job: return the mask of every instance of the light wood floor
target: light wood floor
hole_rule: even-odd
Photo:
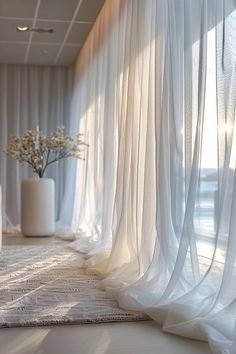
[[[207,344],[203,342],[195,341],[179,337],[163,332],[157,324],[151,321],[145,321],[143,322],[117,323],[85,325],[81,325],[50,327],[0,329],[0,354],[123,354],[210,354],[211,352]],[[6,235],[3,239],[3,244],[34,244],[37,248],[37,244],[57,242],[66,242],[49,238],[28,238],[20,236],[16,236]]]

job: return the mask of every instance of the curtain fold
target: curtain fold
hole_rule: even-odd
[[[70,117],[73,70],[65,67],[55,67],[20,65],[2,65],[0,67],[0,137],[0,183],[2,186],[2,196],[3,226],[5,229],[11,226],[10,231],[14,231],[14,226],[20,224],[20,188],[21,180],[32,175],[32,171],[27,166],[23,166],[5,155],[10,135],[21,135],[27,129],[34,129],[38,126],[46,134],[50,134],[58,125],[64,125],[67,132],[70,128]],[[74,189],[72,181],[65,176],[67,170],[70,166],[71,162],[66,162],[59,165],[55,164],[53,168],[49,168],[46,176],[51,177],[55,180],[56,193],[56,212],[58,223],[58,227],[71,227],[72,217],[70,212],[71,202],[66,199],[65,190]],[[66,206],[63,204],[67,204],[67,212],[62,213],[62,206],[66,211]]]
[[[91,272],[99,272],[105,274],[104,285],[118,300],[121,306],[130,309],[141,309],[162,325],[164,330],[180,335],[207,341],[214,353],[236,353],[235,324],[236,312],[235,249],[235,161],[236,157],[235,132],[235,99],[236,91],[235,60],[236,6],[234,0],[167,0],[107,0],[76,63],[73,112],[80,118],[80,129],[89,145],[85,161],[79,161],[77,168],[77,199],[73,214],[78,236],[71,246],[87,255],[84,266]]]

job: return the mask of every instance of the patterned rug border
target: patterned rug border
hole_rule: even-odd
[[[110,319],[107,317],[103,319],[87,319],[75,321],[66,320],[56,321],[51,320],[51,321],[44,322],[40,323],[40,321],[36,323],[34,322],[30,323],[30,322],[22,324],[18,323],[7,324],[3,323],[0,326],[0,330],[6,328],[10,328],[37,327],[41,327],[41,328],[53,326],[57,326],[76,325],[97,324],[108,323],[113,323],[130,322],[134,322],[139,321],[137,322],[146,321],[151,321],[151,320],[148,316],[144,315],[140,316],[140,318],[136,316],[137,317],[133,318],[128,314],[129,315],[127,319],[126,319],[124,315],[119,318],[117,315],[115,319]]]

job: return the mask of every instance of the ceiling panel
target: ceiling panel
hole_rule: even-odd
[[[96,20],[97,16],[100,11],[102,6],[103,6],[105,0],[87,0],[83,1],[80,7],[77,15],[76,18],[77,21],[84,21],[93,22]]]
[[[46,19],[70,20],[72,19],[72,18],[78,3],[78,0],[41,0],[41,3],[39,9],[38,18],[41,19],[41,18]]]
[[[65,66],[72,64],[75,60],[81,48],[81,45],[80,47],[74,46],[64,46],[61,54],[58,60],[57,64],[60,65],[67,65]]]
[[[97,15],[100,11],[104,3],[104,0],[0,0],[0,46],[1,50],[0,57],[0,63],[18,63],[31,64],[54,65],[71,65],[78,54],[95,22]],[[17,32],[16,28],[17,26],[33,28],[54,28],[54,33]]]
[[[67,43],[76,44],[83,44],[87,36],[90,31],[92,26],[90,24],[82,23],[75,23],[73,24],[67,39]]]
[[[32,41],[33,43],[37,42],[46,43],[61,43],[63,40],[65,36],[69,26],[69,22],[62,23],[50,21],[43,21],[37,20],[39,21],[36,21],[35,27],[39,28],[43,27],[44,28],[53,28],[55,32],[51,33],[34,33],[32,37]]]
[[[54,45],[36,44],[32,44],[30,47],[29,55],[28,60],[31,64],[35,64],[42,65],[42,64],[46,65],[50,65],[54,60],[57,54],[60,47],[58,44],[58,46]]]
[[[1,63],[18,64],[23,64],[24,62],[25,53],[27,48],[27,44],[11,43],[0,43],[0,61]]]
[[[37,0],[0,0],[0,16],[3,17],[10,17],[29,18],[34,18],[35,10],[37,2]]]

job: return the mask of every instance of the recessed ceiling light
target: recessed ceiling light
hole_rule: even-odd
[[[25,32],[30,31],[28,32],[44,33],[52,33],[55,31],[51,28],[36,28],[24,26],[24,27],[19,26],[15,28],[17,29],[17,31],[21,32]]]
[[[30,30],[30,28],[26,26],[23,27],[19,26],[16,28],[18,30],[16,31],[25,32]]]

